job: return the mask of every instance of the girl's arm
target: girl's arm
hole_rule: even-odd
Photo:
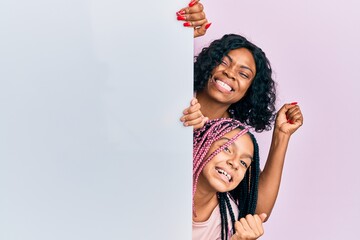
[[[260,175],[259,182],[258,200],[256,210],[257,213],[266,213],[267,215],[265,222],[270,215],[275,203],[278,194],[287,148],[291,136],[303,123],[303,117],[299,106],[295,102],[290,104],[286,104],[279,110],[277,115],[268,157],[264,168]]]

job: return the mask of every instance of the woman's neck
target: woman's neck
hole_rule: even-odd
[[[225,104],[212,100],[208,95],[203,92],[197,92],[196,97],[201,106],[201,110],[202,114],[210,119],[225,118],[229,118],[230,116],[228,112],[228,110],[230,106],[230,104]]]

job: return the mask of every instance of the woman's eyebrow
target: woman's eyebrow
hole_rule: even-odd
[[[254,76],[254,74],[253,70],[246,66],[242,65],[239,67],[242,68],[249,70]]]
[[[230,56],[226,54],[225,57],[227,57],[232,64],[233,60]]]

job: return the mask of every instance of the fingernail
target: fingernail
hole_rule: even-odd
[[[182,25],[186,27],[192,26],[191,25],[191,23],[187,22],[186,22]]]
[[[181,10],[177,12],[176,13],[177,16],[182,15],[183,15],[187,12],[185,10]]]
[[[189,3],[189,7],[191,7],[195,5],[197,1],[198,0],[193,0]]]
[[[177,20],[186,20],[186,17],[181,15],[178,15],[177,18]]]
[[[289,104],[293,105],[297,105],[299,103],[297,102],[293,102]]]
[[[205,29],[208,29],[211,25],[213,23],[209,23],[205,25]]]

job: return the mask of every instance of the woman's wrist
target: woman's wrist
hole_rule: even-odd
[[[289,142],[291,135],[291,133],[288,133],[284,132],[277,128],[275,128],[273,132],[272,146],[273,144],[278,145],[283,143],[287,144]]]

